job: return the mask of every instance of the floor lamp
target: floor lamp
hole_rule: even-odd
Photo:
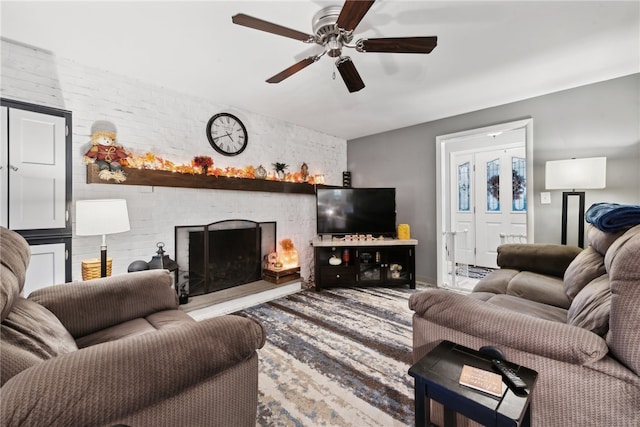
[[[562,212],[562,227],[561,244],[567,244],[568,205],[569,201],[569,197],[576,196],[578,197],[579,210],[578,215],[578,246],[584,247],[584,234],[585,192],[575,190],[596,189],[601,189],[605,188],[606,182],[606,157],[596,157],[594,158],[573,159],[552,161],[546,161],[545,174],[545,186],[547,190],[572,190],[570,191],[563,191]]]
[[[76,234],[79,236],[85,236],[102,235],[100,270],[101,277],[107,277],[107,256],[106,235],[124,232],[130,229],[126,200],[122,199],[104,199],[100,200],[81,200],[76,202]]]

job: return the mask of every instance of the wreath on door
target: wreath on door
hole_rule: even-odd
[[[514,200],[519,200],[525,192],[526,177],[524,177],[515,170],[512,170],[512,195]],[[490,195],[497,200],[499,200],[500,186],[500,182],[499,175],[492,175],[488,180],[487,189]]]

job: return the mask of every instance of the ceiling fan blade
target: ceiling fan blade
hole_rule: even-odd
[[[342,57],[336,62],[336,66],[348,89],[350,93],[356,92],[364,88],[365,85],[354,65],[350,57]]]
[[[347,31],[351,31],[355,29],[373,4],[374,0],[365,1],[363,0],[346,0],[336,22],[336,26]]]
[[[266,80],[266,82],[271,83],[278,83],[289,77],[308,66],[315,62],[319,59],[319,56],[310,56],[295,64]]]
[[[240,13],[233,16],[231,21],[235,24],[244,26],[255,29],[298,40],[305,42],[309,42],[314,41],[314,37],[311,35],[286,27],[266,21],[243,14]]]
[[[377,52],[400,53],[421,53],[426,54],[431,52],[437,45],[437,36],[429,37],[412,37],[390,38],[384,38],[362,39],[357,42],[357,50],[363,52]]]

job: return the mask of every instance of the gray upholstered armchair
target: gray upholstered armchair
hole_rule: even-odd
[[[37,290],[26,299],[21,296],[29,254],[28,244],[16,233],[1,227],[0,234],[1,320],[1,354],[0,424],[4,426],[95,426],[116,424],[166,426],[187,425],[210,426],[254,426],[257,406],[258,380],[258,359],[256,350],[264,345],[264,329],[255,321],[232,315],[196,322],[179,310],[169,274],[166,270],[154,270],[83,282],[75,282]]]

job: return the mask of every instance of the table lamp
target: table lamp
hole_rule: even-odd
[[[101,277],[107,277],[107,256],[106,235],[129,231],[130,229],[126,200],[122,199],[103,199],[101,200],[80,200],[76,202],[76,234],[79,236],[85,236],[102,235],[101,255],[100,259]]]
[[[547,161],[545,169],[546,190],[572,190],[563,192],[562,213],[562,229],[561,244],[567,244],[567,221],[568,199],[571,196],[577,196],[579,200],[578,225],[578,246],[584,247],[584,235],[585,191],[576,191],[576,189],[603,189],[606,185],[606,157],[595,157],[590,158]]]

